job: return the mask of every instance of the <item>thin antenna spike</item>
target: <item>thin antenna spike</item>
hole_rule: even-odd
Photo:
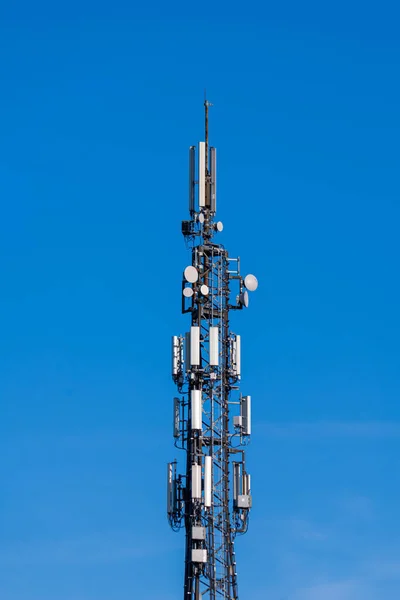
[[[207,208],[210,208],[210,181],[209,158],[209,108],[213,105],[206,98],[206,90],[204,103],[205,113],[205,176],[206,184],[205,203]]]
[[[206,152],[205,150],[206,162],[206,173],[207,175],[208,165],[208,149],[209,145],[208,138],[208,112],[209,104],[206,98],[204,102],[205,112],[205,144]]]
[[[214,105],[208,101],[206,97],[206,89],[205,91],[205,98],[204,102],[205,112],[205,133],[206,155],[206,166],[207,173],[208,175],[208,170],[209,162],[208,164],[209,146],[209,112],[208,108]]]

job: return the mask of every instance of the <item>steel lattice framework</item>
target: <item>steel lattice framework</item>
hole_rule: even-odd
[[[230,310],[239,310],[248,305],[248,292],[257,289],[257,279],[252,275],[241,278],[239,258],[230,258],[223,245],[214,243],[213,236],[222,230],[222,222],[214,222],[216,207],[216,149],[208,147],[208,110],[210,103],[205,101],[206,142],[199,142],[199,158],[196,178],[195,147],[190,147],[189,162],[189,207],[191,220],[182,222],[182,232],[191,249],[192,263],[184,270],[182,285],[182,312],[191,316],[190,331],[183,336],[173,336],[172,341],[172,374],[180,395],[174,399],[174,428],[175,446],[186,451],[186,475],[177,475],[177,461],[168,464],[168,519],[174,531],[184,527],[186,532],[184,600],[238,600],[237,572],[234,545],[236,535],[247,532],[249,513],[251,506],[250,477],[246,471],[244,446],[249,442],[251,430],[251,397],[238,394],[241,372],[241,338],[230,331],[229,320]],[[235,408],[238,414],[231,420],[231,408]],[[231,289],[235,285],[237,294]]]

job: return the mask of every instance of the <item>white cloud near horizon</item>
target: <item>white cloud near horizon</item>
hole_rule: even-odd
[[[109,533],[102,533],[68,539],[64,538],[57,540],[38,540],[4,543],[0,544],[0,568],[36,566],[97,565],[141,560],[179,548],[176,544],[166,543],[159,540],[155,543],[151,536],[143,536]]]
[[[341,580],[315,584],[299,590],[290,596],[290,600],[379,600],[374,592],[369,589],[367,584],[361,581],[349,579],[350,580]]]
[[[286,510],[274,516],[262,517],[253,523],[259,536],[268,541],[265,560],[269,565],[269,576],[265,581],[265,586],[259,585],[252,595],[252,600],[361,600],[397,600],[400,596],[400,548],[397,522],[387,529],[387,522],[383,521],[380,502],[373,496],[353,494],[346,490],[338,490],[334,496],[326,495],[326,509],[315,514],[312,506],[297,506],[297,512],[288,515]],[[262,563],[257,562],[254,569],[259,569]]]

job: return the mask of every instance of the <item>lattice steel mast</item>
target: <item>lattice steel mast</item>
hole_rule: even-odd
[[[176,447],[186,450],[186,475],[177,475],[177,461],[168,464],[168,480],[167,509],[170,525],[175,531],[185,526],[186,536],[184,590],[184,600],[238,600],[237,572],[234,545],[235,535],[246,533],[251,505],[250,477],[246,469],[244,446],[248,444],[251,432],[251,397],[238,394],[241,372],[241,337],[229,331],[229,311],[248,307],[248,292],[257,289],[257,279],[252,275],[241,278],[239,258],[230,258],[224,246],[213,242],[213,236],[223,229],[222,223],[214,221],[216,210],[216,149],[208,145],[208,111],[211,104],[205,99],[205,142],[199,142],[197,175],[194,145],[189,149],[189,202],[190,220],[182,222],[182,232],[191,249],[192,263],[184,269],[182,285],[182,313],[191,315],[190,331],[183,336],[172,336],[172,374],[180,396],[174,399],[174,434]],[[233,406],[238,414],[231,419],[230,410]],[[236,285],[236,295],[231,289],[232,284]]]

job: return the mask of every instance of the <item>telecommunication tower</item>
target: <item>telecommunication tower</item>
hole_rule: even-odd
[[[256,291],[258,283],[254,275],[240,276],[240,258],[231,258],[223,245],[214,242],[214,236],[223,229],[222,223],[216,220],[216,149],[208,145],[208,112],[211,104],[205,100],[205,141],[198,144],[198,165],[196,170],[196,146],[189,148],[189,204],[190,220],[182,221],[182,232],[191,250],[191,264],[184,269],[182,284],[182,313],[190,315],[190,329],[186,334],[172,337],[172,377],[179,391],[173,405],[173,432],[176,447],[186,451],[185,473],[179,476],[176,460],[168,464],[167,478],[167,510],[169,522],[173,530],[186,529],[184,588],[184,600],[235,600],[239,598],[234,544],[236,536],[247,531],[252,502],[250,476],[247,472],[244,447],[249,443],[251,431],[251,396],[241,396],[239,389],[241,374],[241,336],[230,331],[230,313],[248,306],[249,298],[248,291]]]

